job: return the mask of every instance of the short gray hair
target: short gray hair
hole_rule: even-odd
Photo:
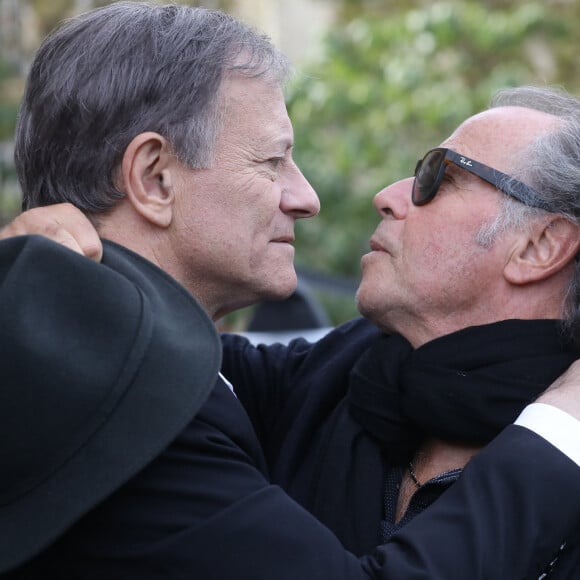
[[[115,187],[115,176],[126,148],[135,136],[146,131],[154,131],[166,138],[180,161],[193,168],[208,167],[212,162],[216,138],[221,128],[219,98],[222,81],[229,72],[235,71],[248,76],[264,76],[282,84],[291,72],[288,60],[269,40],[227,14],[213,10],[173,4],[162,5],[123,1],[93,10],[67,21],[44,40],[32,64],[20,110],[16,133],[15,161],[23,194],[23,209],[68,201],[90,215],[106,212],[124,195]]]
[[[516,166],[511,169],[512,176],[529,185],[542,196],[542,202],[549,208],[549,212],[559,214],[576,224],[580,224],[580,99],[558,88],[529,86],[499,90],[491,100],[490,107],[517,106],[533,109],[557,116],[561,120],[556,129],[539,135],[517,160]],[[502,210],[497,220],[479,232],[479,241],[491,244],[494,237],[511,228],[521,228],[545,212],[522,204],[508,196],[504,196]],[[575,275],[569,287],[563,306],[563,316],[566,329],[580,345],[580,261],[577,255],[575,263]],[[509,180],[505,186],[510,187]]]

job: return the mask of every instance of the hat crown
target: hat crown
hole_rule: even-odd
[[[100,297],[98,271],[77,272],[73,262],[60,267],[56,292],[46,291],[46,273],[44,264],[19,260],[3,273],[0,289],[0,342],[4,356],[0,371],[0,423],[5,434],[0,440],[0,463],[3,475],[0,482],[0,505],[12,500],[44,480],[76,451],[105,420],[130,382],[126,367],[142,356],[151,333],[151,321],[137,287],[127,285],[114,296]],[[17,286],[22,278],[27,281],[25,293]],[[79,297],[90,293],[92,297],[79,301]],[[17,271],[26,266],[26,272]]]
[[[195,299],[174,280],[147,260],[106,240],[101,265],[43,238],[25,235],[0,242],[0,347],[4,356],[0,371],[0,532],[0,573],[30,559],[162,452],[194,416],[214,386],[221,361],[221,343],[213,323]]]

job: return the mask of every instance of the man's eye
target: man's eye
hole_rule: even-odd
[[[272,157],[267,160],[268,165],[269,164],[275,169],[284,161],[284,157]]]
[[[443,174],[442,185],[455,185],[456,181],[457,181],[455,176],[451,173],[447,171]]]

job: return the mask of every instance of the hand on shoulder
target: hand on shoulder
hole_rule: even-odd
[[[31,209],[19,215],[11,222],[0,230],[0,240],[22,235],[40,235],[48,238],[74,251],[97,261],[102,260],[102,244],[97,232],[91,222],[80,210],[68,202],[51,206],[40,207]]]

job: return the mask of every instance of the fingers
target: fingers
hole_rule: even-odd
[[[10,223],[0,230],[0,240],[20,235],[42,235],[76,252],[86,256],[96,261],[100,261],[102,257],[102,245],[97,232],[88,218],[79,210],[69,203],[55,205],[36,208],[27,211],[18,216]]]

